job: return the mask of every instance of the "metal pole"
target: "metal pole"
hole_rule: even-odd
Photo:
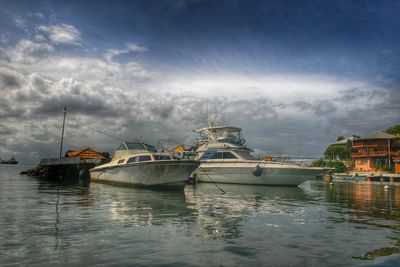
[[[67,106],[65,106],[64,109],[63,125],[62,130],[61,141],[60,148],[60,152],[59,157],[62,158],[62,155],[63,141],[64,134],[65,120],[67,110]]]
[[[208,104],[209,106],[208,99],[207,97],[206,102],[207,107],[206,105],[207,109],[207,127],[209,127],[209,108]]]
[[[388,162],[389,168],[391,166],[390,159],[391,158],[390,155],[390,139],[388,139]]]

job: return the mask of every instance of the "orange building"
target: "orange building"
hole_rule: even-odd
[[[352,157],[355,162],[355,171],[378,171],[377,166],[393,166],[393,157],[396,156],[399,150],[398,139],[396,136],[391,135],[384,132],[379,131],[371,134],[362,138],[353,140],[353,144],[352,146],[353,150]]]
[[[400,157],[395,157],[393,161],[394,161],[395,167],[395,172],[396,174],[400,174]]]
[[[82,159],[100,159],[104,160],[108,158],[103,154],[98,152],[93,149],[89,148],[86,148],[84,149],[72,151],[68,151],[66,154],[66,157],[78,157]]]

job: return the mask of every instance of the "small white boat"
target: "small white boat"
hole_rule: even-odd
[[[199,160],[201,164],[195,173],[197,180],[201,182],[265,185],[275,185],[296,186],[315,176],[320,175],[325,172],[325,168],[309,167],[303,166],[299,164],[271,161],[258,160],[251,155],[252,150],[244,146],[245,141],[241,133],[241,128],[225,126],[211,126],[194,131],[199,133],[197,153],[195,159]]]
[[[186,181],[190,175],[199,165],[198,161],[190,160],[174,159],[169,153],[157,152],[154,146],[143,143],[133,143],[123,142],[116,151],[114,156],[108,164],[101,165],[89,170],[90,172],[91,181],[98,182],[103,182],[123,184],[146,185],[153,185],[168,184]]]

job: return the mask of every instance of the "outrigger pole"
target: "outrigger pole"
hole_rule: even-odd
[[[64,114],[63,121],[62,132],[61,139],[60,150],[59,157],[62,158],[62,154],[63,142],[64,133],[65,121],[67,109],[67,106],[65,106],[64,109]]]

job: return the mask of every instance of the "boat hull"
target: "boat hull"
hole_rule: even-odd
[[[191,161],[187,160],[183,161],[175,160],[169,161],[154,161],[135,163],[103,168],[100,166],[90,170],[91,181],[98,182],[123,184],[140,185],[155,185],[177,183],[186,181],[192,172],[198,167],[199,163],[196,161]]]
[[[324,168],[303,167],[290,164],[273,164],[253,162],[239,163],[224,163],[210,162],[206,163],[202,162],[195,174],[199,182],[223,183],[238,184],[263,185],[290,186],[297,186],[309,179],[324,172]]]

